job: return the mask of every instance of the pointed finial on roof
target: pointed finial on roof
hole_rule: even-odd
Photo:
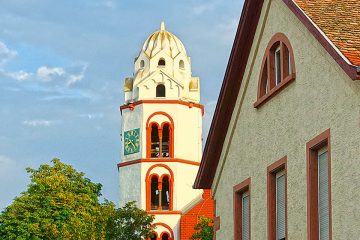
[[[160,31],[165,31],[165,25],[164,21],[162,21],[160,27]]]

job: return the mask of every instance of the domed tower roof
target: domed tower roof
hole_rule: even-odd
[[[185,56],[186,55],[186,51],[184,46],[182,42],[173,34],[172,33],[165,30],[165,23],[161,21],[160,30],[153,33],[147,38],[143,45],[142,49],[150,58],[154,56],[159,52],[162,51],[166,52],[169,56],[173,58],[177,56],[177,55],[182,52]]]

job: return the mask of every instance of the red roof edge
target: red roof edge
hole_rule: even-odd
[[[341,55],[331,43],[324,35],[314,24],[304,12],[291,0],[282,0],[288,7],[297,17],[304,25],[308,30],[318,41],[333,58],[338,64],[352,80],[360,80],[360,74],[358,73],[357,66],[352,65],[349,60],[349,64]]]
[[[236,101],[238,95],[248,59],[262,9],[263,0],[245,0],[237,31],[230,56],[214,115],[207,139],[200,167],[194,184],[194,188],[199,189],[210,189],[212,184],[213,180],[220,157],[222,149]]]

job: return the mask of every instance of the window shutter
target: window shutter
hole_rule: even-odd
[[[249,240],[249,203],[249,195],[248,193],[244,193],[242,197],[242,240]]]
[[[286,235],[286,221],[285,210],[286,212],[285,205],[285,172],[283,171],[276,175],[276,239],[278,240],[285,239]]]
[[[328,152],[326,151],[320,154],[319,150],[318,161],[318,204],[319,226],[319,240],[328,240],[329,238],[329,200],[328,171]]]

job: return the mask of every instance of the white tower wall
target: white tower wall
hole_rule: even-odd
[[[191,62],[181,41],[171,33],[166,31],[163,22],[160,30],[149,36],[134,63],[134,76],[124,80],[125,104],[121,106],[122,118],[122,148],[121,161],[119,165],[120,197],[120,206],[124,205],[129,201],[136,201],[139,207],[147,210],[149,214],[155,214],[156,231],[159,235],[164,231],[172,231],[175,239],[179,239],[180,230],[179,225],[182,212],[188,210],[202,195],[203,190],[194,190],[192,187],[202,155],[202,124],[203,106],[199,104],[200,98],[200,88],[199,77],[191,77]],[[160,209],[149,209],[149,200],[150,178],[153,174],[160,177],[167,175],[171,177],[170,204],[173,208],[168,210]],[[160,126],[166,122],[171,126],[170,143],[171,154],[167,157],[151,157],[151,149],[150,124],[156,123]],[[134,130],[139,131],[139,151],[125,154],[124,146],[133,145],[136,140],[132,139],[129,143],[125,138],[125,133]],[[159,84],[164,85],[165,89],[165,96],[157,96],[156,89]],[[159,65],[159,59],[165,60],[165,65]],[[170,230],[163,226],[169,226]]]

